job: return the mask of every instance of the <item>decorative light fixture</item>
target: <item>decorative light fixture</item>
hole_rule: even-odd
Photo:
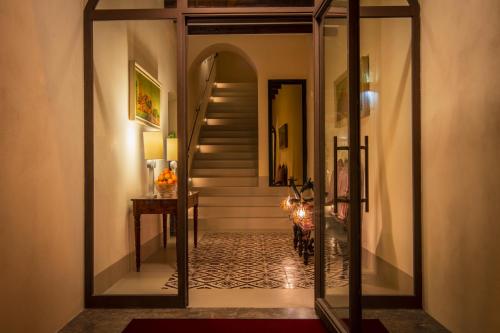
[[[163,139],[162,132],[158,131],[150,132],[143,132],[144,153],[144,157],[146,161],[147,168],[152,170],[152,188],[151,193],[154,194],[154,169],[156,166],[156,160],[160,160],[164,158]]]
[[[167,145],[167,160],[169,161],[170,165],[169,164],[170,168],[171,169],[175,172],[177,168],[178,152],[178,139],[174,137],[170,138],[166,138]]]

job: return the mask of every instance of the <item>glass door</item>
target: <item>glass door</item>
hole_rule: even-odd
[[[340,1],[326,0],[316,10],[314,24],[316,89],[315,146],[319,148],[315,152],[316,215],[317,235],[319,255],[316,256],[316,312],[331,329],[342,332],[361,332],[361,199],[360,128],[360,104],[359,93],[360,89],[359,36],[359,0]]]

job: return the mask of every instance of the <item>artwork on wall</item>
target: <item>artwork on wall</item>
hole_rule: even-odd
[[[134,61],[131,61],[129,71],[129,95],[130,99],[129,106],[129,120],[136,120],[148,126],[159,128],[160,126],[160,101],[161,87],[160,82]]]
[[[334,83],[335,109],[335,127],[339,128],[347,126],[348,118],[348,77],[347,72],[345,72],[337,78]],[[367,94],[370,88],[369,85],[370,70],[369,63],[369,55],[365,56],[362,56],[360,62],[360,76],[361,74],[360,82],[361,86],[360,87],[361,96],[360,101],[360,110],[361,118],[366,117],[370,115],[370,101]]]
[[[280,149],[284,149],[288,147],[288,124],[283,124],[279,129],[279,147]]]

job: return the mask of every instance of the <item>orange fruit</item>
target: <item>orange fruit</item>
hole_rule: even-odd
[[[167,183],[170,185],[174,183],[175,182],[171,179],[168,179]]]

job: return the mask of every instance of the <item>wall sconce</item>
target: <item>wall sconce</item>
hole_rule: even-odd
[[[154,194],[154,169],[156,166],[156,160],[160,160],[164,158],[163,150],[163,139],[161,131],[155,131],[153,132],[143,132],[144,153],[144,157],[146,161],[147,168],[152,170],[153,177],[152,178],[152,194]]]

